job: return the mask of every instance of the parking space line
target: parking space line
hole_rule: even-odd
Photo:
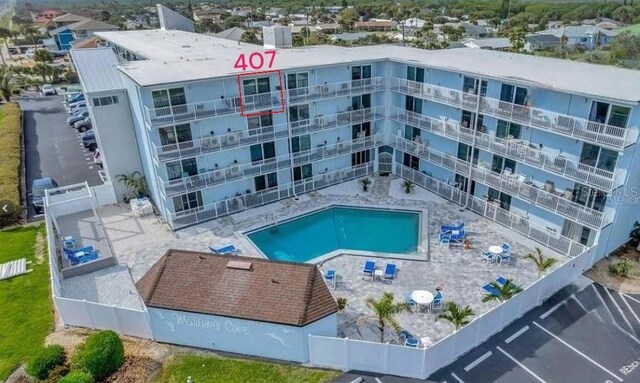
[[[539,317],[540,319],[544,319],[550,315],[562,305],[566,302],[563,299],[563,301],[555,305],[548,310]]]
[[[556,335],[539,324],[534,321],[532,323],[545,332],[566,346],[571,349],[584,358],[589,361],[593,364],[609,374],[618,380],[622,382],[623,380],[612,372],[574,347]]]
[[[616,308],[617,308],[624,320],[627,324],[629,327],[631,331],[633,331],[633,327],[627,317],[624,313],[621,308],[617,302],[613,297],[610,292],[609,289],[605,288],[605,290],[610,299],[612,300]]]
[[[458,381],[460,383],[466,383],[463,380],[458,377],[455,373],[451,372],[452,377]]]
[[[623,328],[616,322],[615,318],[612,313],[608,306],[604,300],[604,299],[597,289],[594,284],[590,285],[592,286],[596,294],[610,316],[611,318],[611,323],[630,338],[631,339],[637,343],[640,344],[640,339],[639,339],[635,336],[627,331]]]
[[[519,361],[498,346],[495,347],[512,361],[522,368],[528,373],[541,383],[546,383],[546,381],[541,378]]]
[[[618,292],[618,294],[627,307],[638,323],[640,323],[640,318],[632,308],[628,302],[625,298],[625,297],[622,293]]]
[[[529,330],[529,325],[525,326],[515,333],[509,337],[504,341],[507,345],[508,344],[524,333]]]
[[[640,303],[640,300],[637,299],[625,293],[619,293],[625,297],[634,301],[637,303]]]
[[[467,373],[469,371],[488,358],[493,354],[491,353],[493,352],[489,351],[488,352],[478,358],[465,367],[464,369]]]

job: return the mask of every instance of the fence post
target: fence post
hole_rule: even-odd
[[[349,360],[349,338],[347,337],[345,338],[344,339],[345,358],[345,371],[347,371],[350,369],[349,366]]]
[[[385,343],[384,356],[384,374],[389,373],[389,342],[387,342]]]

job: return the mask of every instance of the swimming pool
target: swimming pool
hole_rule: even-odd
[[[298,262],[306,262],[339,249],[346,249],[386,253],[404,254],[416,251],[419,242],[420,212],[388,210],[382,209],[333,206],[309,214],[247,233],[246,235],[268,259]]]

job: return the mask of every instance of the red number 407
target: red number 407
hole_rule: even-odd
[[[266,67],[269,69],[272,68],[276,54],[276,51],[265,51],[264,53],[260,52],[254,52],[249,55],[247,60],[244,53],[239,55],[234,65],[235,69],[247,70],[248,65],[251,69],[258,70],[262,69],[265,65],[265,56],[270,56],[269,62]]]

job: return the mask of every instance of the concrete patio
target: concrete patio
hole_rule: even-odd
[[[120,263],[127,264],[135,282],[170,248],[201,251],[207,251],[209,245],[220,246],[232,243],[239,247],[243,256],[261,256],[241,233],[257,225],[269,223],[274,217],[279,220],[333,203],[359,205],[387,206],[392,205],[429,210],[429,261],[390,260],[379,258],[375,261],[380,269],[388,262],[395,262],[399,269],[397,278],[392,284],[362,280],[362,267],[367,257],[344,255],[327,260],[318,266],[324,271],[330,269],[337,270],[338,284],[333,293],[334,297],[345,297],[348,303],[347,308],[339,314],[339,336],[379,342],[380,334],[365,302],[367,297],[379,298],[385,291],[393,292],[397,300],[404,300],[409,293],[415,289],[434,291],[436,286],[441,287],[445,300],[471,306],[478,316],[486,312],[497,303],[481,303],[481,286],[502,275],[525,287],[536,280],[537,272],[533,263],[521,259],[539,244],[422,189],[417,188],[407,195],[401,188],[402,179],[391,177],[374,177],[369,192],[363,193],[358,183],[353,181],[301,196],[297,200],[289,199],[174,232],[156,216],[135,217],[128,208],[122,205],[101,207],[98,211],[104,230]],[[435,314],[426,311],[419,313],[401,313],[396,318],[401,326],[419,338],[425,338],[425,343],[434,342],[454,331],[448,322],[435,321]],[[472,249],[465,251],[462,246],[450,247],[438,243],[439,225],[465,221]],[[511,243],[513,259],[510,266],[489,265],[478,257],[481,250],[505,242]],[[119,294],[132,303],[129,284],[124,288],[120,279],[96,278],[96,291],[112,291],[106,296],[96,298],[113,304]],[[563,264],[568,258],[544,248],[545,255],[558,258]],[[396,338],[387,331],[386,341],[394,342]]]

